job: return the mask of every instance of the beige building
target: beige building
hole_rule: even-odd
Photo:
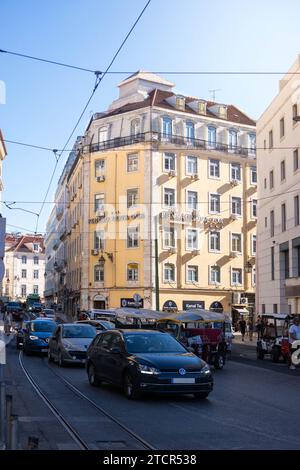
[[[300,216],[299,209],[300,187],[300,157],[299,153],[300,137],[300,82],[299,78],[300,68],[300,55],[287,74],[279,83],[279,93],[262,115],[257,124],[258,152],[258,174],[259,180],[258,191],[259,207],[258,230],[258,278],[257,311],[261,313],[300,313]]]
[[[140,296],[139,306],[157,308],[157,276],[159,285],[159,309],[171,307],[180,309],[200,307],[221,309],[230,313],[233,305],[240,309],[248,303],[254,307],[256,235],[256,163],[255,122],[236,107],[184,96],[173,91],[174,84],[158,76],[144,72],[138,72],[119,84],[120,94],[106,112],[94,114],[77,150],[77,155],[68,177],[67,291],[69,300],[76,298],[70,308],[73,313],[75,308],[105,308],[134,305],[134,293]],[[156,256],[155,247],[156,235],[158,251]],[[156,257],[159,263],[156,273]]]

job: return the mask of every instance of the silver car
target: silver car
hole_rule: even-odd
[[[60,367],[62,367],[67,364],[84,364],[86,359],[87,349],[97,333],[96,329],[92,326],[87,324],[81,324],[68,323],[57,326],[49,341],[48,358],[49,362],[57,362]]]

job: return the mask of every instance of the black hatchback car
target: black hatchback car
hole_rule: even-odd
[[[135,399],[142,392],[162,392],[188,394],[193,394],[197,398],[206,398],[213,389],[213,380],[209,366],[201,359],[189,351],[171,335],[163,332],[152,330],[141,330],[129,329],[127,330],[113,330],[104,332],[96,336],[88,348],[86,366],[89,381],[92,386],[99,386],[102,381],[112,383],[122,387],[127,398]]]

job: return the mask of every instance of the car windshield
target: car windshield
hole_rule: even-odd
[[[56,325],[53,321],[53,323],[40,321],[38,322],[32,322],[31,325],[31,331],[38,332],[53,332],[56,327]]]
[[[96,331],[95,328],[89,325],[83,325],[75,324],[77,325],[72,325],[64,326],[63,329],[63,333],[62,337],[65,338],[92,338],[96,335]]]
[[[126,348],[129,353],[182,353],[186,352],[186,349],[170,335],[166,333],[150,334],[143,334],[138,333],[136,334],[131,334],[125,335]]]
[[[112,323],[108,321],[101,321],[99,324],[99,327],[101,324],[104,328],[109,329],[114,329],[115,327],[116,326]],[[98,326],[98,325],[96,325],[96,329]]]

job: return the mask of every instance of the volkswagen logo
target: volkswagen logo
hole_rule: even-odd
[[[180,368],[179,370],[179,374],[181,375],[185,375],[186,374],[186,370],[184,368]]]

